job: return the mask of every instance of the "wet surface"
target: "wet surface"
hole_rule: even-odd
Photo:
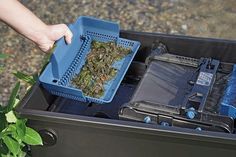
[[[21,0],[25,5],[44,21],[49,24],[66,23],[71,23],[75,21],[77,17],[82,15],[91,16],[118,22],[122,29],[149,32],[159,32],[171,34],[178,34],[213,38],[236,39],[236,0],[210,0],[156,0],[131,0],[120,2],[113,0],[102,0],[104,1],[86,0],[77,1],[73,0],[59,0],[55,1],[39,0]],[[4,24],[0,22],[0,44],[1,42],[0,53],[11,54],[11,57],[3,61],[1,59],[0,64],[5,64],[5,71],[0,74],[0,102],[6,102],[9,96],[10,91],[17,79],[11,74],[13,70],[18,70],[30,74],[40,71],[45,54],[40,51],[33,43],[21,36]],[[24,93],[26,85],[24,85],[21,92]]]

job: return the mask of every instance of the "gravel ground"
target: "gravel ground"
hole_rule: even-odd
[[[91,0],[56,0],[52,1],[44,0],[20,0],[25,5],[44,21],[49,24],[66,23],[71,23],[75,21],[77,17],[82,15],[91,16],[119,22],[121,29],[150,32],[159,32],[173,34],[179,34],[197,36],[232,39],[236,39],[236,1],[234,0],[181,0],[128,0],[123,2],[119,2],[114,0],[103,0],[99,1]],[[30,74],[32,74],[40,70],[45,54],[40,51],[33,43],[19,35],[13,30],[3,23],[0,23],[0,44],[1,42],[0,51],[2,53],[11,54],[11,57],[6,60],[0,62],[0,64],[5,64],[6,69],[0,76],[0,102],[6,103],[10,92],[16,80],[10,73],[14,70],[18,70]],[[22,93],[25,91],[25,86],[23,86]]]

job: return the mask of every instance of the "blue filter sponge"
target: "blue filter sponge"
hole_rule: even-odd
[[[220,111],[222,115],[230,116],[231,117],[235,119],[236,117],[236,64],[234,64],[233,69],[233,70],[227,84],[226,88],[225,93],[221,101],[221,107]]]

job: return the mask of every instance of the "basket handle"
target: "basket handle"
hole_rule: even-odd
[[[72,39],[72,43],[69,45],[66,43],[64,37],[63,37],[56,41],[56,47],[51,57],[50,61],[52,65],[52,73],[54,78],[57,79],[58,79],[63,75],[70,65],[71,61],[74,57],[75,53],[70,52],[77,49],[75,48],[79,46],[75,43],[76,39]],[[70,30],[71,30],[73,34],[73,38],[77,37],[76,32],[72,24],[71,24],[68,26]]]

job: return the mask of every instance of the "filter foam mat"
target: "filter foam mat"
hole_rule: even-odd
[[[221,101],[221,113],[222,115],[226,115],[232,117],[232,118],[236,118],[236,63],[233,67],[233,69],[230,77],[229,78],[227,85],[225,89],[225,92],[223,97]]]

